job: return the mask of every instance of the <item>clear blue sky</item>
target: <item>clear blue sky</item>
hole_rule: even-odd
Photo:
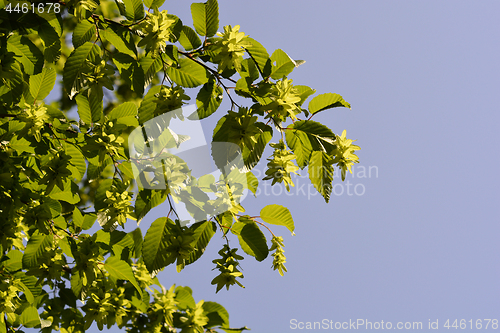
[[[461,332],[471,332],[469,319],[500,319],[499,177],[500,73],[500,1],[238,1],[220,0],[220,26],[240,24],[242,31],[263,44],[270,52],[280,47],[293,58],[307,60],[290,75],[295,84],[309,85],[320,93],[332,92],[341,94],[352,106],[352,110],[337,108],[314,116],[339,134],[345,129],[349,138],[358,140],[360,162],[343,184],[338,177],[329,205],[318,195],[311,197],[292,188],[292,195],[260,195],[257,199],[248,198],[243,203],[250,215],[256,215],[268,202],[289,206],[295,221],[296,236],[292,237],[285,228],[273,227],[274,232],[285,237],[288,274],[283,277],[271,269],[272,257],[261,263],[248,256],[242,262],[245,290],[238,287],[216,293],[210,282],[216,274],[212,264],[222,243],[216,236],[201,259],[178,274],[172,266],[159,275],[166,287],[174,283],[192,287],[195,298],[219,302],[229,311],[231,327],[249,326],[254,333],[296,331],[290,321],[305,322],[330,321],[342,323],[362,319],[374,323],[423,322],[423,330],[402,330],[408,332],[449,332],[443,326],[447,319],[465,319],[468,327]],[[163,8],[180,17],[184,24],[192,25],[189,1],[167,1]],[[208,134],[228,107],[220,110],[203,124]],[[166,207],[160,207],[141,223],[145,228],[156,218],[166,214]],[[438,322],[440,330],[427,330],[429,320]],[[307,173],[303,171],[304,178],[295,179],[297,187],[308,182]]]

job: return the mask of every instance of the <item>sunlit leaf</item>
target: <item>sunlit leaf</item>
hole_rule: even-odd
[[[280,205],[274,204],[265,206],[261,211],[260,214],[261,219],[267,223],[277,225],[282,225],[288,228],[293,235],[295,229],[294,224],[290,211],[285,207]]]
[[[351,108],[350,104],[345,101],[340,95],[332,93],[326,93],[317,96],[312,99],[309,103],[308,107],[311,114],[314,114],[318,112],[332,108],[338,107],[342,107]]]
[[[193,24],[195,28],[197,33],[202,36],[210,37],[216,34],[219,26],[218,9],[218,4],[216,0],[209,0],[205,3],[193,3],[191,6],[191,11],[193,20]]]

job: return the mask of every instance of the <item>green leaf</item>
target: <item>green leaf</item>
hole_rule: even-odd
[[[29,82],[30,83],[29,88],[30,92],[32,96],[35,100],[42,100],[47,97],[52,90],[54,86],[56,79],[56,72],[53,68],[44,67],[41,73],[30,77]]]
[[[160,93],[161,85],[156,85],[151,88],[146,95],[142,101],[138,110],[139,122],[141,124],[143,124],[149,120],[153,119],[154,115],[154,111],[155,111],[158,104],[154,102],[156,99],[155,94]]]
[[[148,9],[157,8],[161,7],[165,1],[166,0],[144,0],[144,4]]]
[[[192,295],[192,291],[190,287],[177,286],[175,289],[175,299],[178,303],[177,307],[181,310],[185,310],[189,308],[194,308],[196,307],[196,303]]]
[[[136,116],[137,116],[137,111],[138,109],[136,105],[132,102],[126,102],[122,104],[113,109],[108,115],[108,119],[111,120],[116,120],[123,117]]]
[[[175,262],[176,254],[169,253],[167,250],[168,242],[170,236],[169,231],[168,224],[174,224],[174,222],[166,217],[162,217],[157,219],[152,223],[145,236],[142,248],[142,253],[145,265],[150,273],[155,274],[168,265]]]
[[[112,45],[116,48],[115,49],[124,54],[126,54],[134,58],[135,61],[137,61],[137,50],[133,39],[131,33],[128,29],[114,24],[112,24],[107,27],[109,28],[100,31],[101,37],[108,41]],[[142,9],[142,3],[141,6]]]
[[[179,66],[177,69],[174,65],[168,67],[166,71],[167,75],[176,83],[181,86],[185,87],[190,88],[196,87],[205,83],[208,81],[208,77],[206,69],[202,66],[196,62],[190,59],[186,58],[180,58],[179,61]]]
[[[297,164],[300,168],[304,168],[308,163],[312,151],[323,151],[330,153],[335,148],[334,143],[336,138],[334,133],[329,128],[322,124],[314,121],[302,120],[303,121],[298,121],[288,126],[286,132],[285,130],[287,144],[296,156]]]
[[[83,230],[87,230],[91,228],[95,222],[97,218],[97,215],[94,213],[86,213],[84,216],[84,221],[81,227],[82,227]]]
[[[19,318],[20,322],[26,327],[35,327],[35,326],[40,324],[40,320],[38,312],[35,306],[29,306],[24,309]]]
[[[193,120],[202,119],[206,118],[212,114],[217,111],[222,101],[223,91],[221,87],[217,86],[214,80],[210,80],[209,82],[205,83],[198,93],[196,99],[197,111],[187,118]]]
[[[141,229],[137,227],[135,230],[128,233],[116,230],[110,234],[110,246],[118,245],[124,248],[128,248],[130,252],[130,256],[134,258],[139,258],[141,255],[141,251],[143,239]]]
[[[254,60],[260,71],[266,79],[271,73],[272,69],[272,65],[271,60],[267,51],[260,43],[250,37],[246,37],[246,40],[252,44],[252,46],[247,47],[246,51],[251,55],[252,60]]]
[[[202,222],[195,223],[189,228],[195,231],[193,235],[194,241],[190,244],[196,249],[191,253],[189,258],[185,260],[185,265],[191,264],[200,258],[204,252],[213,235],[215,234],[216,230],[216,226],[214,222],[206,221]]]
[[[31,291],[24,283],[20,281],[16,281],[16,284],[20,286],[18,287],[21,287],[26,297],[26,299],[29,303],[33,304],[35,301],[34,297]]]
[[[36,74],[41,72],[43,65],[44,59],[43,54],[28,37],[13,34],[7,40],[7,51],[15,53],[16,57],[20,62],[23,66],[25,73],[31,75]]]
[[[75,48],[77,48],[87,42],[92,42],[96,35],[96,26],[87,20],[81,20],[76,26],[73,32],[72,37],[72,42]]]
[[[12,250],[8,252],[6,256],[8,259],[2,262],[1,263],[0,267],[4,269],[9,272],[14,272],[19,270],[22,269],[22,260],[23,254],[21,251],[17,250]]]
[[[66,62],[63,72],[63,81],[66,92],[72,100],[75,95],[76,95],[85,84],[86,80],[81,73],[86,70],[86,61],[95,62],[96,58],[100,56],[101,52],[101,48],[99,46],[89,42],[86,42],[71,53]]]
[[[128,281],[136,288],[140,295],[142,295],[142,291],[135,277],[131,267],[126,261],[121,260],[116,256],[110,256],[106,261],[104,265],[105,268],[108,272],[112,278],[124,280]]]
[[[68,168],[77,172],[72,172],[72,175],[78,183],[82,179],[86,171],[86,162],[84,157],[82,153],[78,148],[73,145],[63,141],[62,147],[63,146],[66,154],[71,156],[70,161],[70,167]]]
[[[19,154],[23,153],[24,152],[33,153],[34,155],[35,151],[35,147],[31,146],[32,143],[25,138],[23,137],[18,137],[16,136],[11,139],[9,143],[9,146],[13,149]]]
[[[142,57],[139,61],[140,66],[143,70],[144,80],[143,84],[145,89],[150,85],[153,79],[156,75],[162,68],[162,64],[161,57],[153,58],[149,55]]]
[[[106,208],[106,204],[105,201],[107,198],[106,193],[107,191],[111,191],[113,184],[113,179],[104,179],[99,182],[97,190],[95,196],[94,200],[94,204],[96,211]]]
[[[272,68],[271,79],[278,80],[292,72],[295,67],[295,63],[285,52],[280,49],[276,49],[271,56]]]
[[[124,14],[127,19],[134,22],[141,20],[144,16],[144,8],[143,4],[141,0],[122,0],[124,4],[125,8],[125,12]]]
[[[17,279],[20,279],[24,286],[28,288],[32,295],[36,298],[42,293],[42,287],[38,282],[38,278],[34,276],[28,275],[22,272],[19,272],[15,275]]]
[[[245,253],[255,257],[258,261],[262,261],[267,257],[269,252],[265,236],[255,222],[239,222],[234,223],[231,229],[232,232],[237,235],[241,246]]]
[[[245,89],[247,91],[249,91],[251,85],[254,81],[258,79],[260,75],[255,63],[251,58],[248,58],[241,61],[241,68],[239,71],[239,73],[242,79],[238,80],[238,82],[242,81],[241,82],[240,84],[244,83]],[[241,80],[244,78],[248,78],[248,80]]]
[[[71,204],[75,204],[79,202],[80,198],[78,194],[79,190],[77,185],[71,181],[67,179],[63,182],[64,186],[64,190],[62,191],[60,190],[58,186],[54,186],[53,190],[50,192],[49,197],[56,200],[61,200],[67,202]]]
[[[122,53],[118,53],[113,56],[113,62],[117,68],[119,72],[121,77],[130,87],[134,91],[140,95],[144,93],[145,86],[150,85],[148,84],[145,85],[145,78],[144,71],[140,63],[136,61],[133,57],[127,54]]]
[[[56,62],[59,58],[61,54],[61,48],[62,22],[61,16],[53,12],[48,13],[47,12],[43,13],[38,13],[38,17],[43,17],[44,21],[40,25],[38,31],[38,35],[41,39],[45,47],[44,52],[44,57],[46,61],[51,63]]]
[[[0,97],[5,105],[17,104],[23,94],[24,83],[23,76],[23,72],[20,63],[14,61],[10,65],[3,68],[3,72],[9,72],[10,79],[5,79],[5,84],[0,85]]]
[[[271,204],[273,205],[268,205],[263,208],[260,213],[260,218],[267,223],[275,225],[281,225],[287,227],[293,235],[294,233],[294,222],[291,215],[290,211],[286,207],[275,204]]]
[[[350,104],[345,101],[340,95],[332,93],[327,93],[316,96],[309,103],[308,108],[310,113],[313,114],[328,109],[338,107],[342,107],[351,108]]]
[[[195,28],[197,33],[202,36],[210,37],[214,36],[217,32],[219,26],[218,9],[218,4],[216,0],[209,0],[205,3],[193,3],[191,6],[191,11],[193,20],[193,24]]]
[[[182,26],[182,31],[178,40],[179,42],[186,51],[189,51],[197,48],[201,46],[201,41],[200,39],[194,30],[188,26]]]
[[[86,93],[78,94],[75,99],[78,107],[78,113],[81,119],[85,124],[89,124],[100,121],[103,115],[102,100],[99,99],[98,93],[95,89],[91,89],[90,94]]]
[[[148,189],[140,190],[135,202],[135,212],[138,225],[144,216],[153,208],[161,204],[166,200],[167,196],[163,191],[158,191]]]
[[[73,216],[72,214],[73,220],[73,225],[75,228],[76,231],[78,229],[76,228],[82,229],[82,226],[84,222],[84,218],[80,211],[76,206],[73,211]]]
[[[229,315],[226,309],[221,305],[215,302],[206,301],[202,306],[205,313],[209,320],[206,326],[207,327],[221,326],[222,327],[228,327],[229,323]]]
[[[76,297],[83,300],[85,297],[84,293],[82,293],[83,285],[83,283],[80,271],[75,271],[71,276],[70,285],[71,283],[71,289]]]
[[[76,96],[77,111],[79,115],[81,121],[85,124],[91,124],[92,122],[92,114],[89,103],[88,98],[84,95],[81,94]]]
[[[7,318],[3,315],[1,315],[0,318],[0,333],[7,333],[7,327],[5,322],[5,318]]]
[[[251,172],[250,171],[246,173],[247,181],[247,186],[250,191],[256,196],[256,192],[258,188],[258,180],[256,176]]]
[[[272,128],[269,126],[262,123],[256,123],[257,127],[259,127],[260,132],[255,135],[256,143],[253,141],[251,146],[243,145],[242,150],[242,156],[244,161],[245,169],[241,170],[244,172],[248,172],[256,166],[260,160],[265,149],[272,137]]]
[[[300,96],[301,100],[299,103],[295,103],[300,106],[306,101],[308,97],[316,92],[316,90],[311,88],[307,86],[301,85],[295,85],[294,87],[298,92],[299,96]]]
[[[311,182],[318,191],[324,198],[327,203],[329,201],[332,189],[333,176],[334,172],[333,163],[333,158],[325,152],[317,151],[313,151],[309,162],[308,171]]]
[[[52,246],[52,241],[53,235],[46,235],[38,233],[38,231],[34,231],[36,232],[32,235],[27,244],[22,260],[23,267],[28,269],[34,267],[38,266],[38,259],[48,250],[45,248]]]

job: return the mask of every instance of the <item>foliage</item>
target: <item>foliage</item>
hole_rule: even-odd
[[[225,173],[217,183],[213,176],[193,177],[184,161],[165,152],[190,138],[165,130],[155,143],[146,138],[137,147],[160,145],[163,169],[149,179],[134,179],[135,165],[129,147],[129,134],[135,129],[143,130],[151,119],[164,115],[183,118],[178,111],[195,89],[197,113],[188,117],[203,119],[215,113],[225,97],[231,102],[231,110],[221,117],[213,133],[213,143],[228,142],[239,148],[245,165],[231,171],[230,175],[248,180],[246,188],[255,194],[259,183],[251,171],[260,161],[268,144],[273,148],[264,180],[293,186],[291,174],[308,167],[309,178],[328,203],[336,164],[344,175],[358,159],[354,152],[357,148],[345,135],[336,135],[328,127],[311,119],[316,113],[336,107],[351,107],[339,94],[324,94],[314,97],[305,109],[304,103],[316,90],[296,84],[286,77],[304,61],[291,59],[283,50],[275,50],[271,56],[262,45],[241,31],[239,26],[225,26],[220,33],[217,0],[191,4],[194,28],[184,25],[178,17],[159,8],[164,0],[74,0],[52,3],[0,0],[0,332],[18,331],[22,327],[36,327],[42,331],[83,332],[95,322],[100,330],[116,325],[130,332],[168,332],[241,331],[247,328],[230,329],[228,312],[215,302],[194,301],[190,287],[173,286],[168,289],[161,284],[155,274],[174,262],[178,271],[198,260],[215,234],[219,231],[226,241],[214,262],[218,274],[211,281],[217,291],[241,283],[240,250],[262,262],[274,251],[272,267],[282,275],[286,272],[283,239],[272,232],[269,225],[285,226],[293,234],[295,226],[289,210],[283,206],[271,204],[263,208],[259,216],[243,215],[245,208],[237,201],[245,189],[229,181]],[[138,224],[151,209],[166,201],[170,204],[169,214],[152,222],[144,236],[140,228],[127,232],[116,229],[136,219]],[[201,205],[213,213],[188,226],[180,222],[171,200],[188,202],[192,216],[199,215]],[[50,103],[44,101],[51,91],[58,91],[62,97]],[[168,189],[152,186],[163,180],[172,185]],[[215,199],[200,201],[209,192],[215,194]],[[281,138],[275,143],[269,143],[276,132]],[[239,246],[229,245],[237,237]],[[269,242],[263,231],[272,235]]]

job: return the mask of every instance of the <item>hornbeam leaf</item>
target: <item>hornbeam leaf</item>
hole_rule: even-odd
[[[240,171],[244,172],[248,172],[256,166],[260,160],[265,149],[272,137],[272,128],[264,123],[259,123],[254,124],[259,128],[260,132],[255,135],[256,143],[252,142],[252,145],[250,146],[246,144],[242,146],[242,155],[244,162],[245,167]]]
[[[140,295],[142,295],[142,291],[135,277],[131,267],[127,262],[122,260],[116,256],[110,256],[106,261],[104,265],[110,276],[116,279],[127,280],[136,288]]]
[[[130,87],[134,91],[139,94],[142,95],[144,91],[144,87],[150,84],[149,82],[145,85],[145,77],[143,68],[141,67],[141,63],[136,61],[133,57],[127,54],[123,53],[118,53],[113,56],[113,62],[116,66],[119,72],[121,77]]]
[[[137,50],[135,45],[131,34],[129,30],[125,28],[118,25],[111,25],[106,29],[100,31],[101,36],[113,45],[117,50],[134,58],[135,62],[137,57]]]
[[[18,281],[14,282],[22,288],[28,302],[32,304],[35,300],[33,295],[31,291],[24,283],[20,281]]]
[[[295,153],[298,166],[303,169],[308,163],[312,151],[323,151],[330,153],[334,148],[335,135],[329,128],[322,124],[314,121],[306,120],[298,121],[288,126],[285,133],[286,135],[286,140],[288,147]]]
[[[3,103],[5,103],[8,105],[13,104],[17,104],[23,94],[24,83],[23,76],[23,72],[21,68],[21,63],[14,61],[9,66],[3,67],[3,72],[10,72],[10,78],[5,80],[0,87],[0,97]]]
[[[280,49],[276,49],[271,56],[272,68],[271,78],[277,80],[278,80],[292,72],[295,67],[295,63],[285,52]]]
[[[134,208],[138,225],[144,216],[153,208],[164,202],[168,196],[162,191],[155,191],[148,189],[140,190],[135,202],[135,208]]]
[[[87,42],[91,42],[96,35],[96,25],[91,23],[87,20],[81,20],[76,26],[73,32],[72,37],[72,42],[75,48],[77,48]]]
[[[183,46],[186,51],[189,51],[197,48],[201,46],[201,41],[194,30],[188,26],[182,26],[182,31],[180,35],[178,40],[181,45]]]
[[[142,255],[147,268],[150,273],[155,274],[168,265],[175,262],[176,257],[176,253],[173,254],[167,251],[168,241],[170,236],[169,231],[168,224],[174,224],[174,222],[166,217],[162,217],[157,219],[152,223],[145,236],[142,246]]]
[[[64,189],[62,192],[57,185],[52,190],[49,195],[50,198],[57,200],[61,200],[67,202],[71,204],[75,204],[79,202],[80,198],[78,194],[79,192],[78,186],[70,180],[66,179],[63,183],[64,185]]]
[[[161,7],[165,1],[166,0],[144,0],[144,4],[148,9],[157,8]]]
[[[333,158],[325,152],[317,151],[313,151],[310,160],[308,168],[309,177],[311,182],[318,191],[324,198],[327,203],[329,201],[332,189],[333,173],[334,173],[333,162]]]
[[[184,286],[177,286],[175,289],[175,300],[178,302],[177,307],[180,309],[184,310],[188,308],[193,308],[197,305],[192,295],[192,291],[190,287]]]
[[[66,62],[63,72],[63,84],[71,100],[77,94],[84,85],[86,81],[81,73],[86,70],[86,61],[95,62],[95,59],[100,56],[101,50],[99,46],[90,42],[86,42],[71,53]]]
[[[11,250],[5,255],[8,259],[2,262],[1,262],[0,266],[4,269],[9,272],[14,272],[19,270],[22,269],[22,260],[23,254],[21,251],[17,250]]]
[[[44,63],[43,54],[28,37],[24,36],[16,35],[11,35],[7,40],[7,50],[14,53],[24,68],[24,73],[31,75],[36,74],[41,72]]]
[[[29,82],[29,89],[32,96],[35,100],[42,100],[49,95],[50,91],[53,89],[56,79],[56,72],[53,68],[44,67],[41,73],[30,77]]]
[[[123,117],[133,116],[137,116],[137,106],[132,102],[125,102],[112,110],[108,115],[108,119],[111,120],[116,120]]]
[[[286,227],[291,231],[292,235],[294,234],[294,222],[291,215],[290,211],[286,207],[275,204],[271,204],[273,205],[268,205],[263,208],[260,213],[260,218],[267,223],[277,225],[282,225]]]
[[[84,222],[84,218],[80,211],[76,206],[73,211],[73,216],[72,214],[73,221],[73,225],[75,228],[76,231],[78,227],[79,228],[82,229],[82,226]]]
[[[153,59],[150,55],[146,55],[139,60],[140,65],[143,70],[144,82],[144,89],[146,89],[152,81],[158,72],[162,67],[162,62],[161,57],[158,57]]]
[[[28,275],[25,274],[27,273],[19,272],[15,274],[16,278],[17,278],[28,288],[31,293],[35,298],[39,296],[42,292],[42,287],[38,282],[38,278],[34,276]]]
[[[232,232],[237,235],[241,246],[245,253],[255,257],[257,261],[262,261],[267,257],[269,252],[265,236],[255,222],[239,222],[234,223],[231,229]]]
[[[247,41],[253,45],[248,47],[247,47],[246,51],[250,54],[252,59],[256,64],[261,72],[264,76],[264,78],[268,77],[271,74],[272,68],[271,60],[267,51],[260,43],[250,37],[246,37]]]
[[[216,326],[227,327],[229,324],[229,315],[226,309],[221,305],[215,302],[208,301],[203,303],[202,307],[207,316],[209,320],[208,324],[205,326],[210,327]]]
[[[124,14],[127,19],[134,22],[137,21],[141,20],[144,16],[144,7],[142,1],[143,0],[123,0],[123,3],[125,7],[125,12]]]
[[[142,101],[138,110],[139,122],[141,124],[143,124],[154,117],[154,113],[157,107],[157,103],[155,103],[156,98],[155,95],[160,92],[161,86],[159,85],[155,85],[150,89]]]
[[[85,124],[89,124],[100,121],[102,117],[102,99],[99,98],[99,93],[96,89],[92,89],[89,94],[86,93],[90,91],[88,91],[79,95],[75,97],[76,104],[78,107],[78,114],[80,118]]]
[[[82,122],[86,124],[91,124],[92,122],[93,117],[92,112],[89,101],[86,95],[84,94],[78,94],[75,99],[77,106],[77,111],[79,115]]]
[[[193,3],[191,6],[191,11],[193,20],[193,24],[195,28],[197,33],[202,36],[210,37],[214,36],[217,32],[219,26],[218,9],[218,4],[216,0],[209,0],[205,3]]]
[[[43,255],[43,253],[47,251],[46,248],[52,245],[52,241],[53,235],[47,235],[41,234],[36,231],[29,240],[28,242],[22,259],[23,267],[28,268],[36,267],[38,259]]]
[[[34,327],[39,324],[40,324],[40,318],[37,310],[35,306],[27,306],[23,311],[19,317],[20,323],[26,327]]]
[[[85,173],[87,165],[84,157],[82,153],[78,148],[71,144],[64,142],[63,142],[62,146],[64,147],[66,154],[71,156],[70,161],[71,166],[76,169],[78,173],[77,174],[73,173],[73,175],[76,179],[78,183],[83,177]]]
[[[316,96],[309,103],[308,108],[310,113],[313,114],[328,109],[338,107],[342,107],[351,108],[350,104],[345,101],[340,95],[332,93],[327,93]]]
[[[190,257],[185,260],[185,265],[191,264],[200,258],[203,254],[206,248],[212,237],[216,231],[216,227],[215,222],[205,221],[193,224],[190,228],[194,230],[194,235],[193,233],[194,240],[191,245],[195,248],[195,251],[191,252]]]
[[[297,103],[295,103],[299,106],[301,106],[305,101],[308,97],[316,92],[316,90],[304,85],[295,85],[294,88],[298,91],[299,97],[300,95],[301,101]]]
[[[178,60],[179,66],[177,69],[174,65],[167,68],[166,72],[171,79],[176,83],[184,87],[191,88],[196,87],[205,83],[208,81],[208,77],[206,69],[204,67],[192,60],[187,58],[182,58]]]
[[[205,83],[198,93],[196,99],[197,111],[187,118],[193,120],[203,119],[207,117],[216,112],[222,101],[223,91],[221,87],[217,86],[214,80],[212,80],[206,83]]]

